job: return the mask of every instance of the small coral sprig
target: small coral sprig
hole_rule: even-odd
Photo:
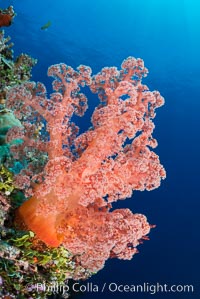
[[[6,195],[10,195],[12,191],[13,191],[15,187],[13,183],[13,176],[12,172],[9,171],[5,166],[1,165],[0,166],[0,192],[2,192]]]

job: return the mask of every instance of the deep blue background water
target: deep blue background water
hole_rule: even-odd
[[[104,282],[113,282],[121,284],[165,283],[172,284],[193,284],[195,288],[195,293],[173,293],[152,295],[145,293],[141,294],[101,292],[97,293],[85,293],[79,298],[140,298],[144,299],[155,298],[168,298],[177,299],[200,298],[200,241],[199,237],[200,223],[200,197],[199,193],[200,179],[200,77],[200,5],[198,0],[76,0],[72,1],[62,0],[53,1],[49,0],[38,1],[28,0],[0,1],[0,7],[6,7],[10,4],[14,5],[17,15],[12,26],[4,31],[13,37],[15,54],[28,53],[39,60],[33,71],[33,80],[41,81],[50,88],[51,80],[46,77],[46,73],[48,66],[55,63],[64,62],[74,67],[80,64],[90,65],[95,73],[105,66],[120,66],[122,60],[130,55],[143,58],[150,73],[145,82],[151,90],[156,89],[165,97],[166,105],[157,111],[155,136],[160,144],[156,150],[167,171],[167,178],[159,189],[149,192],[135,192],[133,199],[129,199],[118,204],[118,206],[131,208],[134,212],[143,213],[147,216],[150,223],[154,223],[158,226],[150,234],[150,240],[139,247],[140,253],[130,261],[111,260],[107,262],[105,268],[90,280],[101,287]],[[39,28],[49,20],[53,23],[48,30],[43,31]],[[89,123],[90,109],[85,117]],[[80,121],[81,129],[85,128],[84,123]]]

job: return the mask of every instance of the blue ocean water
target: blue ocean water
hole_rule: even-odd
[[[94,1],[90,0],[48,0],[38,1],[28,0],[12,1],[7,0],[0,3],[1,7],[14,6],[17,15],[12,26],[5,29],[6,33],[11,36],[14,43],[15,54],[26,53],[39,60],[33,71],[33,80],[45,83],[50,92],[51,80],[46,75],[48,66],[55,63],[63,62],[76,68],[80,64],[90,65],[95,73],[105,66],[120,66],[122,60],[131,55],[142,58],[150,72],[144,82],[149,86],[150,90],[159,90],[166,100],[165,106],[158,110],[155,121],[156,127],[154,136],[158,141],[159,145],[156,150],[167,172],[167,179],[163,181],[160,188],[150,192],[135,192],[133,198],[120,202],[115,206],[131,208],[135,212],[145,214],[148,218],[149,222],[158,226],[150,233],[150,241],[145,241],[139,248],[140,253],[135,256],[131,261],[108,260],[104,269],[88,281],[99,287],[99,291],[95,292],[90,290],[71,297],[88,298],[120,298],[150,299],[148,298],[197,299],[200,295],[200,243],[199,239],[200,219],[199,213],[200,209],[199,193],[200,179],[200,95],[199,91],[200,85],[200,4],[198,0],[98,0]],[[181,292],[136,293],[106,290],[102,294],[101,289],[105,282],[107,287],[112,283],[118,285],[147,284],[194,285],[194,292]],[[41,30],[41,26],[51,20],[51,26],[46,30]],[[85,119],[81,124],[81,129],[85,130]],[[89,111],[86,116],[89,123]]]

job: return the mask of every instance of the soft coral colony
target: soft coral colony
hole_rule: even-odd
[[[46,248],[49,255],[42,258],[50,260],[51,253],[58,256],[63,249],[65,254],[70,253],[71,258],[65,259],[69,263],[74,262],[70,273],[65,275],[63,280],[70,277],[77,279],[84,278],[101,269],[108,258],[131,259],[137,251],[137,245],[141,243],[141,239],[146,239],[151,227],[144,215],[140,214],[134,214],[128,209],[113,209],[112,203],[118,200],[131,197],[134,190],[152,190],[159,187],[161,179],[165,179],[165,170],[160,163],[159,158],[151,149],[156,147],[157,143],[152,134],[154,128],[153,119],[155,115],[155,109],[163,105],[164,101],[158,91],[151,92],[146,85],[142,85],[142,78],[146,76],[148,72],[144,65],[143,60],[129,57],[122,62],[120,71],[115,67],[105,67],[97,75],[93,75],[89,67],[81,65],[75,70],[71,67],[64,64],[51,65],[48,70],[48,75],[54,78],[53,85],[53,92],[48,98],[45,86],[41,83],[30,82],[29,78],[15,83],[15,87],[6,88],[6,97],[3,111],[11,118],[12,125],[6,130],[3,142],[9,146],[10,153],[7,165],[13,172],[11,187],[23,190],[27,200],[15,211],[15,224],[18,229],[34,232],[35,237],[28,242],[29,257],[33,255],[41,262],[41,248]],[[95,108],[91,120],[91,127],[85,133],[79,133],[79,128],[74,122],[74,115],[83,116],[87,108],[87,98],[83,91],[97,94],[100,101],[99,106]],[[0,201],[7,211],[11,202],[7,203],[8,190],[4,188],[0,195]],[[51,267],[52,261],[47,263],[47,268]],[[6,178],[11,174],[5,170]],[[25,241],[29,234],[22,237]],[[11,110],[16,117],[15,122]],[[19,243],[19,239],[14,242]],[[61,256],[63,261],[63,252]]]
[[[21,122],[22,126],[11,128],[7,135],[7,143],[17,138],[23,141],[10,147],[16,158],[28,156],[43,152],[48,154],[48,160],[43,170],[38,172],[33,162],[16,177],[16,184],[29,186],[27,194],[28,198],[17,211],[16,221],[18,225],[34,232],[37,239],[43,241],[47,246],[52,247],[64,246],[74,255],[76,263],[92,272],[96,272],[101,269],[108,258],[115,257],[122,259],[130,259],[137,251],[136,247],[145,236],[149,233],[151,226],[143,214],[134,214],[128,209],[121,209],[111,210],[112,202],[132,196],[133,190],[151,190],[159,187],[161,179],[165,179],[165,171],[160,162],[159,157],[150,149],[156,147],[157,143],[152,134],[154,127],[152,120],[155,116],[155,109],[163,105],[164,101],[158,91],[150,92],[147,87],[141,83],[142,77],[146,76],[147,72],[142,60],[129,57],[122,63],[120,71],[115,67],[105,67],[97,75],[91,76],[91,68],[81,65],[75,70],[71,67],[64,64],[51,65],[48,70],[48,75],[54,78],[53,85],[54,92],[47,98],[45,86],[41,83],[27,82],[11,89],[7,97],[7,107],[13,110],[15,115]],[[87,107],[87,96],[80,91],[85,86],[89,87],[91,92],[98,94],[100,104],[94,111],[91,118],[92,126],[88,131],[78,135],[78,128],[72,121],[73,113],[82,117]]]

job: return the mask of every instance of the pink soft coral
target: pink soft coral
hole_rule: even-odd
[[[54,77],[53,85],[54,93],[47,100],[45,87],[40,83],[36,84],[29,82],[14,88],[10,91],[8,98],[8,106],[15,110],[15,115],[25,122],[23,136],[23,150],[27,147],[33,147],[38,150],[45,150],[48,154],[48,160],[38,184],[34,184],[32,197],[25,202],[18,210],[18,217],[24,222],[28,229],[34,231],[38,238],[50,246],[56,247],[62,244],[78,257],[79,262],[93,272],[103,267],[105,260],[112,256],[129,260],[136,251],[136,247],[144,236],[149,233],[150,227],[144,215],[134,214],[128,209],[121,209],[110,212],[111,203],[116,200],[131,197],[133,190],[150,190],[159,187],[161,179],[165,178],[165,171],[159,161],[159,157],[149,149],[157,145],[156,140],[151,137],[154,126],[152,120],[155,115],[155,109],[163,104],[164,100],[157,91],[151,92],[141,82],[142,77],[147,75],[147,71],[142,60],[129,57],[122,64],[121,71],[114,67],[104,68],[95,76],[91,77],[91,68],[81,65],[76,71],[72,68],[63,64],[50,66],[47,74]],[[92,116],[92,128],[76,137],[78,129],[71,121],[72,114],[83,115],[87,107],[87,97],[79,91],[87,84],[93,93],[97,93],[101,103],[95,110]],[[48,136],[34,135],[38,125],[45,122]]]

